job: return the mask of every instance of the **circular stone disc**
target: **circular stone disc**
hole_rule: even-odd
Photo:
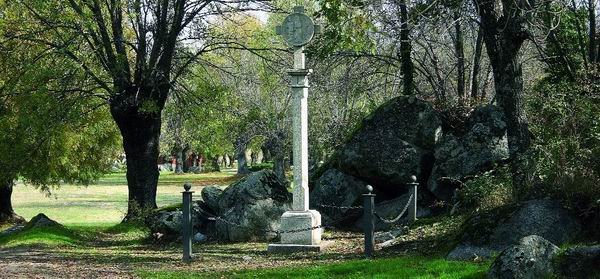
[[[297,13],[293,13],[286,17],[282,25],[283,29],[283,36],[286,42],[291,45],[298,47],[306,45],[310,42],[314,35],[315,29],[314,24],[311,18],[304,14]]]

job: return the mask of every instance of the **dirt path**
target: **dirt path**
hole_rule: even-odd
[[[116,264],[99,264],[87,263],[75,258],[69,257],[52,252],[54,251],[28,248],[28,249],[20,248],[16,249],[0,250],[0,278],[101,278],[136,278],[132,272],[122,265]]]

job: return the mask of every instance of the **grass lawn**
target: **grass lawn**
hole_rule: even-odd
[[[362,260],[363,235],[359,233],[328,231],[324,234],[324,238],[335,242],[325,253],[310,253],[287,255],[266,253],[267,242],[225,243],[212,242],[193,245],[196,259],[190,264],[181,263],[181,248],[179,243],[154,243],[149,237],[149,230],[140,224],[120,224],[127,206],[127,191],[125,174],[118,173],[106,176],[95,184],[85,187],[66,185],[54,191],[49,198],[30,186],[20,184],[14,190],[13,203],[17,213],[28,219],[41,212],[66,226],[62,227],[38,228],[7,236],[0,236],[0,270],[9,278],[255,278],[482,278],[490,263],[472,263],[445,261],[442,252],[446,247],[449,239],[462,217],[446,217],[421,220],[413,225],[409,231],[393,249],[379,251],[375,260]],[[236,179],[232,173],[217,173],[213,174],[189,175],[161,174],[158,190],[158,205],[163,206],[181,202],[182,183],[192,182],[198,200],[202,185],[228,185]]]
[[[19,183],[14,189],[12,201],[16,213],[28,220],[39,213],[43,213],[62,224],[70,226],[80,226],[109,227],[118,223],[122,220],[127,210],[128,191],[125,173],[116,173],[105,176],[93,185],[86,186],[68,185],[63,185],[59,188],[52,191],[52,195],[48,196],[33,187]],[[172,173],[161,173],[157,193],[157,203],[158,207],[181,202],[181,193],[184,183],[189,182],[193,184],[198,197],[202,186],[214,184],[226,185],[234,179],[234,175],[230,172],[221,173],[176,175]]]
[[[204,273],[164,271],[137,271],[138,275],[144,278],[169,279],[184,278],[485,278],[489,263],[469,263],[444,260],[440,258],[429,258],[417,256],[404,256],[404,257],[364,260],[352,260],[341,263],[325,264],[313,266],[247,270],[209,274]]]

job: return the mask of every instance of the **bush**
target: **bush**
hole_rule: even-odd
[[[257,164],[250,166],[249,169],[250,171],[255,172],[260,171],[266,169],[273,169],[273,163],[271,162],[264,162],[266,163]]]
[[[540,82],[528,101],[531,113],[531,130],[536,136],[532,148],[536,157],[536,174],[541,183],[535,188],[537,196],[547,196],[562,200],[570,207],[576,209],[590,227],[600,228],[600,170],[600,103],[596,95],[598,91],[594,84],[586,78],[582,78],[576,82]]]
[[[472,179],[464,183],[462,188],[457,191],[457,201],[459,204],[460,209],[468,211],[481,209],[486,210],[502,206],[512,202],[513,199],[511,173],[508,166],[500,166],[491,171],[487,172]]]

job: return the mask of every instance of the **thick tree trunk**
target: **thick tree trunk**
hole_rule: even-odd
[[[25,220],[16,214],[13,209],[11,200],[14,183],[13,179],[8,179],[4,181],[0,181],[0,224],[5,223],[21,222]]]
[[[111,113],[121,132],[123,139],[123,145],[127,161],[127,176],[129,195],[128,211],[124,221],[127,221],[139,217],[143,217],[148,210],[156,208],[156,193],[159,174],[157,163],[159,152],[159,140],[161,129],[161,112],[148,112],[140,111],[137,107],[129,106],[127,101],[112,100],[111,105]]]
[[[523,97],[523,84],[522,69],[519,59],[519,53],[523,43],[528,36],[524,25],[525,19],[523,14],[526,11],[515,2],[509,2],[509,6],[504,7],[504,15],[499,18],[495,12],[495,1],[474,0],[479,9],[482,27],[484,31],[484,40],[493,71],[494,77],[497,104],[503,109],[507,122],[507,130],[514,194],[517,199],[524,199],[530,190],[532,169],[525,154],[530,146],[530,135],[527,120],[524,112]]]
[[[525,154],[531,145],[530,134],[526,117],[524,113],[522,68],[516,56],[511,59],[497,71],[495,73],[495,81],[496,99],[498,104],[503,110],[507,120],[507,131],[511,164],[511,169],[515,193],[515,197],[520,200],[526,198],[532,178],[531,176],[532,166],[530,166]]]

